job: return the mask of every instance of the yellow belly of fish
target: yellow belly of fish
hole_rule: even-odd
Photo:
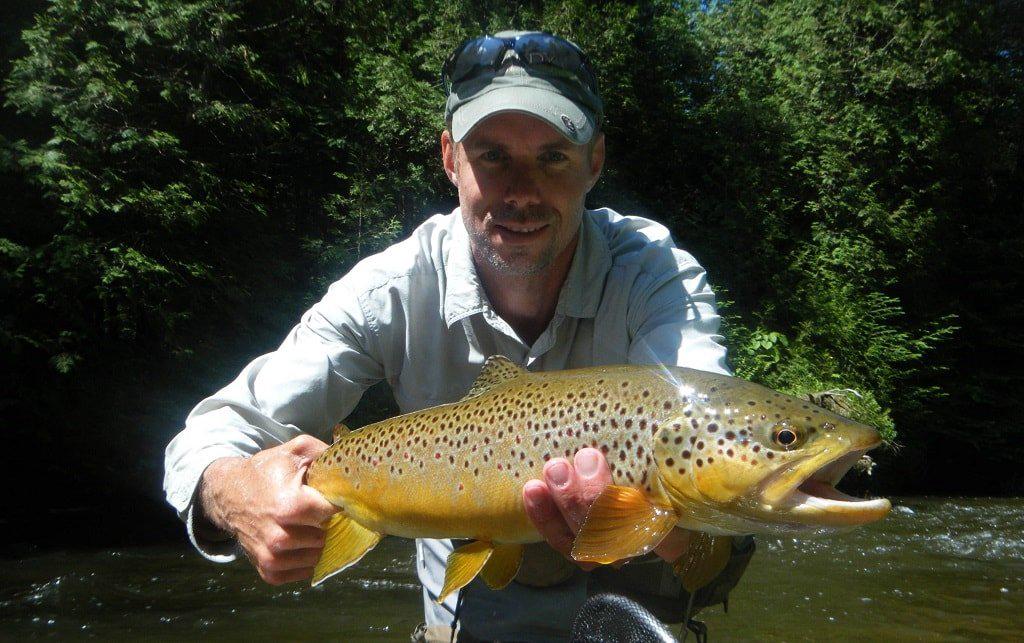
[[[440,471],[435,475],[408,475],[396,480],[380,475],[361,480],[358,489],[351,488],[339,497],[327,497],[330,501],[343,508],[345,513],[368,528],[381,533],[410,538],[456,538],[511,543],[526,543],[540,541],[541,537],[526,516],[521,497],[522,480],[482,474],[475,478],[472,486],[466,481],[452,481]]]

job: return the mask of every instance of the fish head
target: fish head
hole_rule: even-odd
[[[685,399],[682,415],[665,424],[655,439],[655,453],[661,485],[681,515],[690,517],[692,523],[709,523],[727,533],[813,534],[842,530],[878,520],[887,514],[891,505],[886,499],[862,500],[835,490],[835,485],[866,452],[882,443],[876,429],[816,406],[805,400],[779,393],[758,385],[731,378],[723,385],[715,387],[716,395]]]

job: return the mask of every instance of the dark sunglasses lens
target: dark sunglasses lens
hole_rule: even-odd
[[[488,36],[474,40],[467,44],[457,56],[451,72],[451,82],[459,82],[474,73],[480,68],[492,66],[497,62],[498,58],[506,49],[506,44],[504,40]]]
[[[593,91],[596,91],[596,80],[579,49],[569,42],[551,35],[541,34],[531,34],[517,38],[516,49],[521,58],[529,64],[548,64],[559,68],[576,76]]]
[[[516,39],[516,51],[528,64],[549,64],[571,70],[578,66],[581,60],[577,51],[569,42],[544,34],[529,34]]]

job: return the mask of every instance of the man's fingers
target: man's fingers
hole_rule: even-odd
[[[307,499],[312,517],[314,521],[313,526],[320,526],[328,519],[338,512],[339,508],[324,498],[324,496],[317,490],[307,485],[303,485],[300,491]]]
[[[574,533],[579,532],[592,504],[611,480],[610,470],[602,453],[595,449],[587,448],[579,451],[576,455],[572,466],[560,458],[549,462],[544,469],[545,480],[548,484],[552,497]]]
[[[574,460],[576,470],[578,477],[579,495],[581,503],[585,505],[584,518],[590,507],[604,489],[612,481],[610,469],[604,456],[599,450],[591,448],[585,448],[576,453]]]
[[[574,537],[560,510],[555,504],[545,483],[538,480],[531,480],[524,485],[523,490],[524,507],[528,516],[540,534],[553,549],[567,555],[571,550]]]
[[[336,513],[339,509],[325,499],[318,491],[306,485],[301,485],[297,488],[285,488],[280,491],[270,510],[270,519],[279,526],[298,526],[321,527],[327,519]]]
[[[266,570],[258,570],[262,579],[270,585],[279,585],[308,579],[312,577],[314,569],[312,566],[302,568],[283,571],[278,572]]]
[[[323,530],[316,527],[306,526],[287,526],[278,529],[268,537],[266,544],[269,551],[275,555],[284,554],[291,551],[306,549],[312,549],[319,550],[323,548],[325,541],[325,534]]]
[[[298,510],[294,515],[294,519],[291,524],[315,527],[320,527],[340,509],[326,500],[320,492],[307,485],[302,485],[299,489],[297,496]]]
[[[543,476],[551,497],[573,534],[578,531],[581,523],[586,514],[586,508],[580,508],[581,501],[578,494],[579,488],[576,472],[571,464],[563,458],[556,458],[546,464],[543,471]]]
[[[268,552],[261,555],[259,559],[259,566],[262,571],[281,572],[315,566],[322,553],[322,548],[304,548],[273,554]]]

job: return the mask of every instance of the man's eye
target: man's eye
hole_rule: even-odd
[[[484,161],[491,162],[498,162],[502,160],[503,156],[502,152],[499,150],[488,150],[481,155],[481,157]]]
[[[550,151],[545,153],[541,160],[547,163],[560,163],[568,159],[567,155],[561,152],[557,151]]]

